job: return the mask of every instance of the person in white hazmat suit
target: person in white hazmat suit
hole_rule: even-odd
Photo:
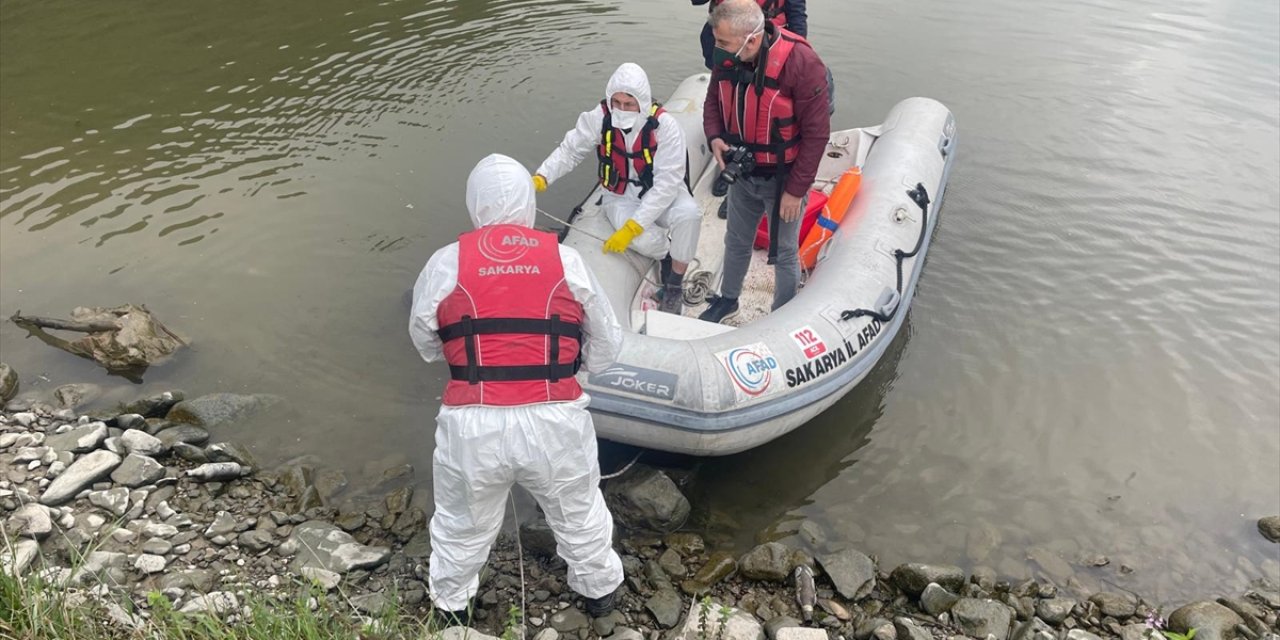
[[[686,185],[686,150],[684,134],[675,118],[652,103],[649,82],[643,68],[633,63],[623,63],[607,82],[605,97],[598,106],[579,115],[575,128],[567,132],[559,146],[545,159],[534,175],[535,188],[540,192],[579,165],[594,149],[600,182],[604,189],[603,208],[615,231],[602,247],[605,252],[621,253],[628,249],[660,261],[663,286],[660,310],[680,314],[683,305],[682,284],[687,265],[695,257],[700,229],[700,212]]]
[[[586,395],[573,377],[580,363],[590,371],[601,371],[612,363],[621,349],[622,331],[601,287],[576,250],[559,244],[554,234],[534,230],[535,196],[530,173],[512,158],[494,154],[479,161],[467,180],[466,204],[475,228],[433,254],[414,285],[409,334],[422,357],[429,362],[446,360],[451,371],[437,419],[433,465],[435,511],[430,522],[431,553],[429,571],[430,596],[436,608],[464,623],[478,588],[478,574],[499,531],[511,485],[520,484],[538,501],[556,538],[558,554],[568,563],[568,586],[587,599],[587,611],[598,618],[612,611],[615,591],[624,578],[621,560],[612,547],[613,521],[601,491],[596,437]]]

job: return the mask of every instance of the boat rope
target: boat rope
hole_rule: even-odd
[[[630,469],[638,461],[642,454],[643,450],[637,452],[631,461],[619,470],[613,473],[601,476],[602,481],[618,477]]]
[[[558,223],[562,224],[566,228],[571,228],[586,236],[597,240],[603,243],[608,240],[585,230],[569,221],[558,217],[540,208],[535,208],[536,212]],[[643,269],[632,261],[628,259],[624,258],[629,265],[633,268],[643,281],[647,282],[658,289],[662,289],[663,285],[652,280],[648,275],[648,269]],[[626,251],[633,253],[646,259],[652,259],[637,252],[629,246]]]
[[[840,315],[841,321],[847,321],[859,317],[870,317],[883,323],[887,323],[903,305],[901,301],[903,290],[903,266],[906,259],[916,256],[922,248],[928,227],[928,207],[930,200],[926,189],[923,184],[918,182],[915,188],[906,192],[907,196],[919,207],[922,213],[922,218],[920,232],[914,248],[909,252],[905,252],[900,249],[895,250],[894,254],[896,261],[896,290],[899,302],[886,313],[876,310],[862,308],[843,311]]]

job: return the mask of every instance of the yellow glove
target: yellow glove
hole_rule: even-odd
[[[532,178],[536,194],[546,191],[548,187],[548,184],[546,178],[539,174],[535,174]]]
[[[610,237],[603,245],[603,251],[608,252],[621,253],[625,251],[634,238],[643,233],[643,228],[633,220],[629,219],[626,223],[613,234]]]

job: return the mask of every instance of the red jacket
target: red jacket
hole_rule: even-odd
[[[792,98],[799,131],[799,148],[795,161],[791,166],[784,189],[793,196],[804,197],[815,180],[818,167],[830,136],[830,105],[827,94],[826,67],[816,53],[810,47],[797,47],[788,58],[778,77],[779,89],[782,94]],[[723,71],[714,70],[703,107],[704,129],[708,141],[725,136],[726,129],[717,89]],[[776,38],[776,28],[770,23],[765,23],[766,37],[770,43]],[[744,63],[747,68],[754,69],[753,63]]]

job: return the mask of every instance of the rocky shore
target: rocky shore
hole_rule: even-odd
[[[217,394],[188,399],[176,391],[137,400],[106,413],[77,414],[74,389],[53,396],[69,400],[63,408],[28,399],[10,400],[0,415],[0,560],[6,573],[54,585],[69,599],[101,605],[124,636],[145,626],[159,595],[180,612],[213,614],[233,623],[249,614],[245,604],[251,597],[291,602],[302,592],[369,620],[390,608],[425,620],[432,617],[425,579],[430,549],[426,512],[415,504],[411,467],[398,463],[380,471],[377,486],[356,492],[342,476],[306,459],[263,470],[244,447],[214,440],[210,432],[274,403],[271,397]],[[873,556],[851,549],[813,557],[807,549],[769,541],[741,555],[710,546],[696,531],[681,530],[691,505],[663,470],[638,465],[606,484],[606,495],[617,519],[626,576],[616,613],[594,621],[584,614],[581,599],[568,589],[549,529],[536,517],[500,540],[483,574],[472,625],[482,634],[519,633],[541,640],[607,638],[618,640],[773,640],[985,638],[1028,640],[1155,637],[1154,625],[1184,634],[1194,627],[1198,640],[1277,638],[1280,586],[1259,579],[1247,593],[1206,599],[1162,611],[1130,591],[1083,593],[1078,584],[1055,585],[1044,579],[1010,583],[989,570],[927,564],[880,567]],[[798,565],[811,566],[817,576],[813,622],[803,626],[792,575]],[[1259,521],[1260,534],[1280,541],[1280,516]]]

